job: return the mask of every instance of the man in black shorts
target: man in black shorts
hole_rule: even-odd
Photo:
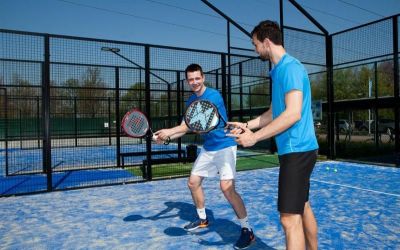
[[[227,123],[240,128],[232,131],[230,136],[236,137],[237,143],[245,147],[249,147],[262,140],[275,136],[280,164],[278,195],[278,209],[282,226],[285,232],[287,249],[317,249],[317,224],[309,202],[310,177],[316,161],[318,145],[315,134],[311,106],[311,93],[308,75],[304,67],[298,60],[286,53],[282,43],[282,35],[278,23],[266,20],[256,26],[252,32],[252,40],[256,51],[262,59],[269,59],[274,65],[269,74],[272,80],[272,102],[270,108],[260,116],[245,123],[233,122]],[[250,129],[262,128],[253,133]]]

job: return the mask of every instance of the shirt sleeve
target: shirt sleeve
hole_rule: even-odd
[[[217,107],[219,113],[223,118],[226,122],[227,118],[227,114],[224,102],[222,97],[220,93],[217,91],[214,99],[216,107]]]
[[[195,95],[193,94],[186,100],[185,104],[185,108],[187,108],[195,99]]]
[[[304,70],[302,66],[296,63],[293,64],[286,68],[286,71],[284,75],[283,88],[285,94],[292,90],[298,90],[303,91],[303,88]]]

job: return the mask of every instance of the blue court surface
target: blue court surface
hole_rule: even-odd
[[[218,179],[214,178],[206,179],[204,183],[207,213],[211,223],[209,227],[192,233],[185,232],[182,227],[195,217],[195,211],[186,183],[186,178],[133,184],[75,190],[14,197],[4,197],[0,199],[0,249],[187,249],[231,249],[239,235],[240,227],[233,211],[219,189]],[[328,161],[318,163],[312,176],[310,200],[319,225],[319,249],[400,249],[400,169],[360,164]],[[285,249],[284,236],[276,209],[278,168],[238,172],[237,189],[244,200],[258,241],[249,249]]]
[[[52,149],[52,166],[54,171],[67,169],[68,170],[96,166],[97,168],[101,168],[101,166],[116,166],[117,157],[116,146],[112,146],[99,146],[77,147],[63,147]],[[42,149],[31,149],[9,148],[8,150],[8,170],[10,174],[22,174],[34,171],[39,172],[43,171],[42,161],[43,155]],[[134,144],[132,145],[122,145],[120,149],[122,153],[132,152],[141,153],[146,152],[146,144]],[[151,144],[152,151],[167,150],[178,150],[177,144],[163,145]],[[4,149],[0,149],[0,175],[5,175],[5,164],[6,158]],[[126,158],[127,163],[141,162],[146,158],[146,154],[140,156],[130,157]],[[171,154],[167,155],[154,155],[153,159],[162,158],[177,157],[177,154]],[[183,145],[184,150],[187,145]]]

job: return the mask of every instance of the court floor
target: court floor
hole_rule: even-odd
[[[193,233],[186,233],[181,227],[195,217],[195,211],[186,183],[186,178],[132,184],[65,191],[23,196],[7,197],[0,198],[0,249],[192,249],[231,249],[240,233],[240,227],[233,211],[219,190],[218,179],[213,178],[207,179],[204,183],[207,213],[210,220],[210,226]],[[400,169],[343,162],[327,161],[318,163],[312,176],[310,200],[319,225],[319,249],[400,249]],[[242,196],[248,209],[249,217],[257,238],[256,243],[249,249],[285,249],[284,237],[276,208],[278,168],[238,172],[237,189]]]

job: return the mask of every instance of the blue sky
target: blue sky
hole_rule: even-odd
[[[86,37],[143,43],[227,52],[226,27],[226,21],[202,2],[198,0],[56,0],[0,0],[0,29],[7,29]],[[331,33],[339,31],[388,16],[400,13],[400,0],[297,0],[301,5]],[[268,19],[279,21],[279,0],[208,0],[214,5],[250,32],[254,26],[261,20]],[[285,25],[319,31],[285,0]],[[232,46],[252,49],[249,38],[232,27]]]

